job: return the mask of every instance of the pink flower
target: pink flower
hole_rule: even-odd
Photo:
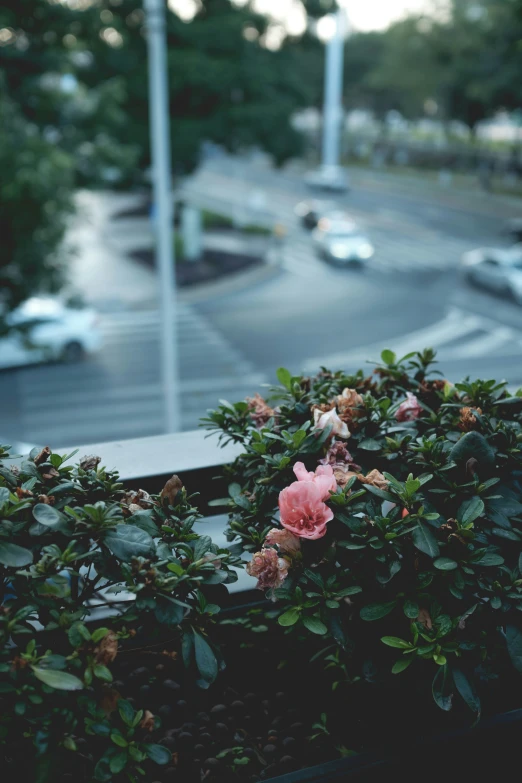
[[[395,414],[395,418],[400,422],[408,421],[412,421],[418,418],[421,414],[423,410],[417,398],[414,394],[407,392],[407,399],[400,404]]]
[[[341,420],[334,406],[331,410],[324,412],[318,408],[314,408],[314,424],[317,429],[323,429],[328,426],[332,426],[331,434],[332,438],[336,436],[343,439],[348,439],[351,435],[351,434],[346,423]]]
[[[278,546],[281,553],[292,556],[297,554],[300,550],[301,546],[299,538],[289,531],[285,529],[272,528],[268,533],[265,540],[265,545],[272,546]]]
[[[249,575],[258,579],[257,588],[263,590],[279,588],[282,585],[288,574],[289,565],[287,561],[279,556],[275,549],[271,548],[263,548],[260,552],[256,552],[253,556],[251,561],[247,563],[246,570]]]
[[[333,518],[333,511],[323,502],[324,491],[316,481],[301,480],[293,483],[281,491],[279,495],[279,501],[280,519],[282,526],[300,538],[317,539],[325,535],[327,522]]]
[[[305,465],[301,462],[296,462],[293,468],[294,473],[299,481],[313,482],[317,486],[321,493],[321,500],[327,500],[331,492],[336,492],[337,486],[332,467],[329,465],[319,465],[314,472],[307,471]]]

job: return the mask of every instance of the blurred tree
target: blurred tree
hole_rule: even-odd
[[[124,99],[124,85],[117,78],[110,80],[105,79],[88,92],[78,79],[78,75],[92,57],[87,48],[79,44],[78,35],[82,30],[84,18],[83,10],[93,3],[88,0],[72,0],[68,3],[57,0],[4,0],[0,6],[0,69],[4,75],[7,92],[26,118],[46,132],[61,149],[74,154],[79,184],[102,184],[105,180],[127,182],[137,161],[137,150],[123,140],[127,119],[121,107]]]
[[[73,166],[70,156],[57,148],[36,125],[28,122],[6,94],[0,79],[0,212],[0,330],[4,312],[16,306],[29,296],[39,292],[57,290],[63,279],[65,257],[61,246],[72,204]]]
[[[197,165],[202,141],[211,141],[232,151],[255,144],[273,155],[278,163],[299,152],[301,139],[290,124],[291,114],[309,100],[309,91],[301,79],[297,50],[288,42],[275,50],[281,39],[281,28],[248,8],[235,6],[228,0],[202,0],[194,9],[195,15],[188,23],[172,12],[167,14],[168,56],[173,166],[177,172],[188,172]],[[149,163],[148,134],[148,80],[144,17],[141,0],[122,0],[118,3],[102,0],[84,14],[83,45],[92,55],[89,64],[82,69],[81,78],[90,88],[99,85],[105,78],[123,77],[126,93],[123,108],[127,117],[126,139],[139,146],[141,166]]]

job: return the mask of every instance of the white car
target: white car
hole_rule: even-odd
[[[89,308],[78,309],[69,307],[54,298],[35,298],[28,300],[6,316],[6,323],[10,328],[5,336],[0,336],[0,368],[20,366],[44,361],[63,360],[68,362],[79,361],[87,354],[99,350],[103,344],[96,312]]]
[[[348,177],[344,169],[340,166],[324,165],[318,169],[306,173],[304,179],[306,185],[313,189],[342,193],[346,192],[349,188],[349,182]]]
[[[522,244],[517,244],[510,248],[481,248],[465,253],[462,258],[461,266],[464,276],[471,282],[485,287],[497,293],[507,294],[514,297],[517,302],[522,304]]]
[[[317,227],[312,233],[312,238],[318,252],[324,258],[337,264],[362,263],[373,257],[375,251],[373,246],[354,221],[342,214],[334,213],[320,219]]]

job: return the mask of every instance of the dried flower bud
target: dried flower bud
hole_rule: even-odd
[[[141,489],[135,491],[132,490],[126,493],[123,498],[122,503],[127,506],[130,513],[133,514],[138,512],[144,509],[148,509],[152,507],[153,503],[151,496],[145,491]]]
[[[96,661],[98,664],[107,665],[114,661],[118,652],[118,636],[111,630],[100,642],[98,646],[96,647],[94,652]]]
[[[96,470],[101,461],[101,457],[90,455],[82,457],[79,464],[81,469],[87,471]]]
[[[146,710],[142,719],[140,723],[140,727],[146,731],[151,732],[155,729],[155,722],[153,713],[148,710]]]
[[[52,452],[51,451],[50,447],[46,446],[40,452],[34,459],[34,462],[37,466],[43,463],[47,462]]]
[[[482,414],[481,408],[463,407],[460,411],[460,417],[458,425],[457,425],[460,430],[464,432],[468,432],[477,429],[479,425],[479,422],[475,413]]]
[[[60,476],[59,472],[53,467],[49,467],[51,468],[48,468],[46,473],[42,474],[42,478],[45,480],[51,480]]]
[[[15,491],[17,495],[17,496],[20,500],[24,498],[32,497],[33,493],[29,490],[18,487],[17,487]]]
[[[173,505],[176,497],[181,489],[183,489],[183,485],[179,477],[174,474],[166,483],[162,490],[160,494],[161,500],[163,501],[167,500],[169,505]]]
[[[42,494],[38,496],[38,502],[41,503],[48,505],[54,505],[55,503],[55,496],[53,495],[48,495]]]

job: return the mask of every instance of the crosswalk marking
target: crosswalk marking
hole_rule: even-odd
[[[100,315],[100,327],[104,342],[103,350],[78,365],[45,365],[21,368],[13,373],[11,381],[18,410],[17,431],[18,437],[34,444],[47,443],[65,445],[157,434],[163,431],[163,404],[159,352],[160,314],[155,310]],[[186,303],[181,303],[177,312],[181,374],[180,385],[181,418],[184,429],[194,429],[207,409],[215,407],[220,397],[230,397],[235,400],[254,393],[268,380],[265,373],[261,372],[217,330],[207,317]],[[8,436],[10,425],[8,411],[0,411],[0,432]],[[108,377],[114,385],[107,384]]]
[[[522,332],[501,325],[491,319],[463,311],[458,308],[451,308],[443,319],[427,327],[412,332],[407,335],[376,343],[347,352],[340,352],[307,360],[302,371],[311,373],[316,371],[321,366],[354,369],[368,361],[377,361],[383,348],[387,347],[395,352],[399,358],[410,352],[430,347],[436,350],[440,359],[451,360],[482,357],[488,355],[503,356],[522,355]]]

